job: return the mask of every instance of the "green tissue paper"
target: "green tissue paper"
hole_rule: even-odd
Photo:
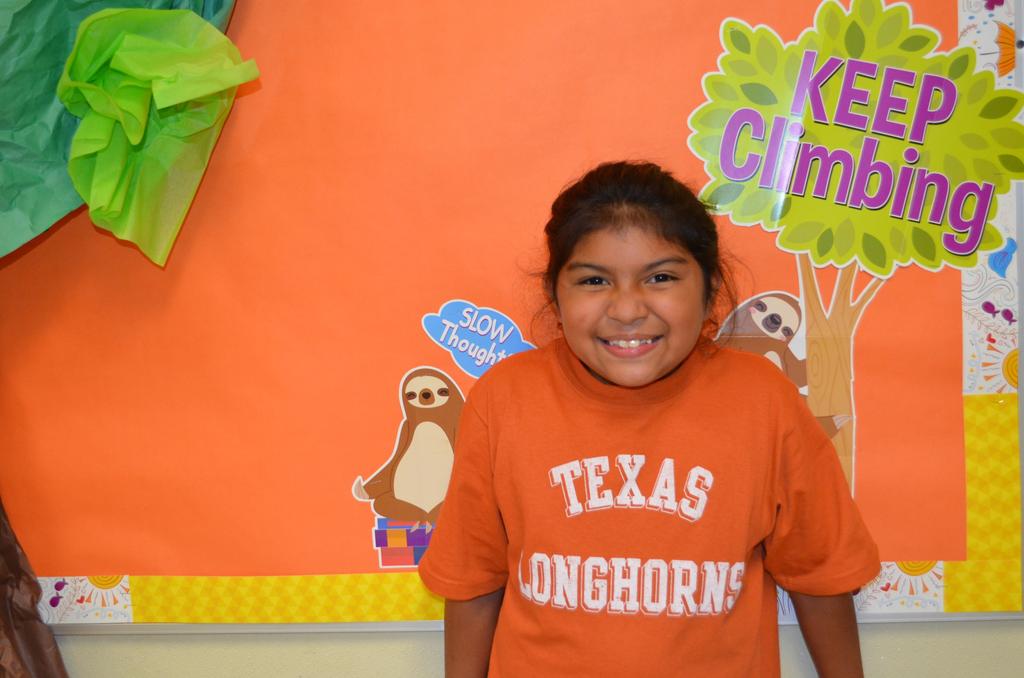
[[[0,0],[0,168],[0,257],[11,252],[45,231],[56,221],[83,203],[73,186],[67,170],[71,141],[79,122],[57,98],[56,87],[81,21],[99,10],[110,8],[190,9],[208,20],[221,30],[225,30],[234,5],[234,0],[45,0]]]
[[[155,263],[164,265],[231,107],[237,85],[256,79],[259,73],[254,61],[244,61],[230,39],[196,14],[186,10],[107,9],[84,19],[57,88],[58,97],[74,115],[83,119],[71,143],[68,171],[75,188],[88,205],[92,222],[135,244]]]

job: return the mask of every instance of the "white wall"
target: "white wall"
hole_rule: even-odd
[[[176,635],[61,635],[57,637],[71,678],[292,678],[367,676],[374,678],[440,678],[443,674],[442,633],[435,631],[349,632]],[[992,678],[1024,676],[1024,620],[861,624],[862,644],[867,677]],[[800,678],[816,676],[796,627],[782,627],[783,677]]]

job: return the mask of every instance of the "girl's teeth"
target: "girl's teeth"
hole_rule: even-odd
[[[609,340],[609,343],[614,346],[622,348],[638,348],[639,346],[649,344],[653,342],[653,339],[633,339],[629,340]]]

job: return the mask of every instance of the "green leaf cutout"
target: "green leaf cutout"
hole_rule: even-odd
[[[926,36],[920,35],[912,35],[901,42],[899,48],[908,52],[916,52],[926,48],[930,41]]]
[[[987,119],[995,119],[1000,118],[1006,115],[1014,108],[1016,101],[1013,97],[1005,96],[997,96],[990,100],[981,110],[980,116]]]
[[[966,179],[966,170],[961,162],[953,155],[946,155],[944,162],[944,170],[951,183],[956,184],[961,182]]]
[[[844,39],[844,44],[849,55],[854,58],[858,58],[863,54],[865,45],[865,36],[862,28],[856,21],[852,21],[848,27]]]
[[[948,71],[948,75],[950,79],[955,80],[961,77],[967,70],[969,63],[969,58],[967,54],[963,54],[952,61]]]
[[[936,249],[935,242],[929,234],[919,227],[912,228],[912,243],[915,250],[927,261],[935,261]]]
[[[988,84],[984,78],[977,78],[968,91],[965,100],[967,104],[973,104],[979,101],[985,94],[988,90]]]
[[[831,229],[827,229],[821,233],[815,244],[815,253],[819,259],[823,259],[833,246],[834,240],[834,234]]]
[[[973,164],[975,171],[975,179],[981,181],[995,181],[1000,172],[994,164],[982,158],[976,158]]]
[[[746,54],[750,53],[751,46],[748,38],[740,29],[735,28],[729,31],[729,37],[734,47],[738,50]]]
[[[711,193],[708,200],[712,207],[719,209],[735,201],[738,196],[742,193],[744,187],[743,184],[733,183],[728,183],[720,186]]]
[[[774,72],[778,64],[778,59],[779,55],[774,43],[774,36],[766,36],[762,35],[757,41],[756,46],[756,57],[764,72],[770,74]]]
[[[754,64],[744,59],[735,59],[730,62],[729,66],[733,72],[740,76],[749,77],[756,75],[759,71]]]
[[[904,30],[904,23],[903,18],[899,13],[893,12],[883,22],[876,35],[877,43],[881,45],[891,44]]]
[[[888,267],[888,254],[884,245],[874,236],[868,233],[864,233],[862,240],[863,252],[868,261],[876,267],[880,271],[885,271]]]
[[[976,150],[984,149],[988,146],[988,142],[982,137],[980,135],[968,132],[960,135],[960,140],[969,148]]]
[[[905,253],[906,245],[906,237],[900,228],[895,228],[895,227],[890,230],[889,239],[893,249],[897,254],[902,255]]]
[[[739,98],[735,89],[721,79],[717,79],[708,83],[708,88],[711,94],[717,99],[728,101],[735,101]]]
[[[731,109],[717,108],[711,108],[699,113],[696,119],[698,126],[704,128],[719,129],[724,127],[733,113]]]
[[[800,246],[804,246],[817,239],[824,226],[821,222],[809,221],[789,228],[785,231],[787,240],[793,244]]]
[[[787,195],[781,200],[776,199],[776,202],[772,210],[771,217],[773,222],[777,223],[786,216],[789,211],[792,204],[791,196]]]
[[[1024,172],[1024,163],[1019,156],[1007,154],[1000,154],[998,158],[1001,164],[1009,171],[1015,173],[1020,173]]]
[[[779,103],[771,89],[764,85],[759,83],[745,83],[739,87],[744,94],[752,103],[764,106],[770,106]]]
[[[851,220],[846,219],[837,226],[836,231],[836,251],[839,256],[843,256],[850,252],[855,241],[855,231]]]
[[[991,137],[1000,145],[1006,148],[1011,148],[1015,149],[1024,147],[1024,132],[1010,127],[1001,127],[991,130]]]

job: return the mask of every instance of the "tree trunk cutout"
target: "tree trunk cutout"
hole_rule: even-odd
[[[858,269],[856,262],[839,269],[828,308],[824,303],[812,262],[807,254],[797,254],[797,259],[806,330],[806,359],[808,383],[807,405],[815,416],[850,416],[849,420],[832,439],[844,473],[852,493],[854,489],[855,436],[856,422],[853,394],[853,340],[856,329],[865,309],[884,283],[882,278],[873,278],[854,299],[854,285]]]

